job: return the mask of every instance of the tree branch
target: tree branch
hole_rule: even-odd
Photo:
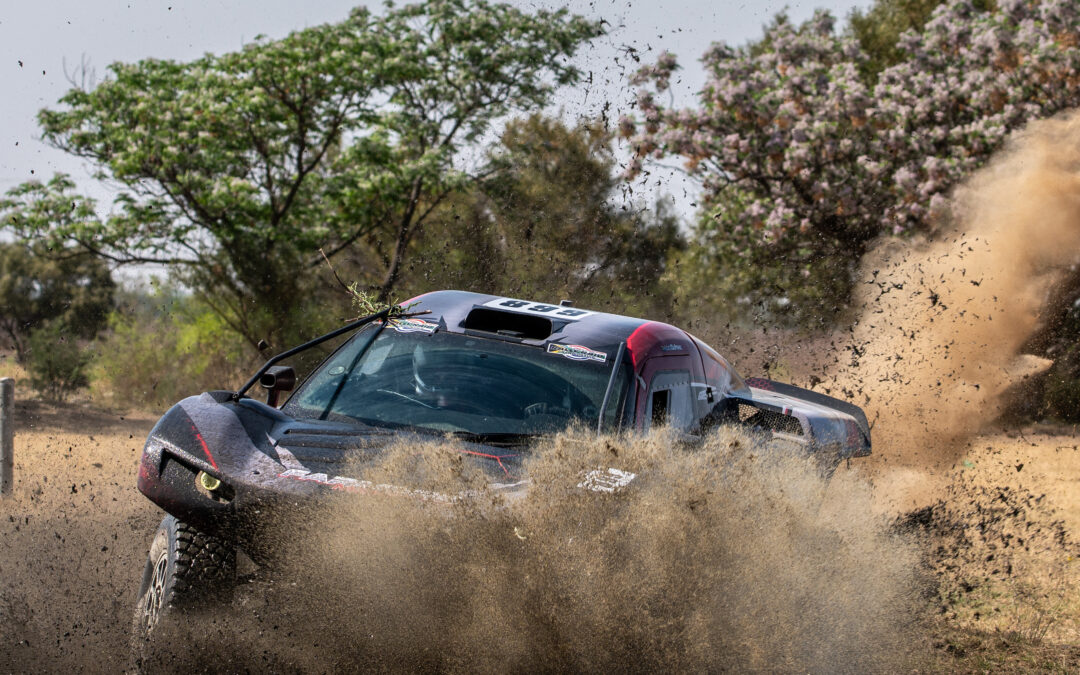
[[[397,280],[400,271],[400,267],[408,242],[412,219],[416,209],[423,183],[423,178],[418,176],[414,180],[409,200],[398,227],[398,233],[392,258],[383,283],[380,288],[378,298],[379,302],[386,302],[393,287]]]

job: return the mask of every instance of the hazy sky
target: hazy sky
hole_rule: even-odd
[[[69,87],[64,66],[72,73],[84,59],[102,79],[109,63],[150,57],[187,60],[208,52],[219,53],[235,50],[260,33],[276,38],[307,26],[340,20],[359,2],[344,0],[291,1],[275,0],[0,0],[0,75],[4,84],[0,107],[0,192],[31,178],[49,178],[56,170],[71,173],[87,192],[106,202],[110,193],[90,179],[87,165],[41,143],[35,117],[40,108],[53,106]],[[556,105],[568,115],[597,115],[606,102],[612,103],[609,113],[615,120],[632,95],[625,83],[625,74],[632,68],[624,49],[631,45],[650,61],[661,48],[676,53],[685,67],[681,81],[673,85],[676,100],[688,104],[705,79],[696,60],[714,40],[738,45],[760,35],[762,25],[775,13],[786,7],[793,20],[808,18],[816,7],[827,7],[841,20],[852,8],[869,6],[868,0],[820,0],[816,2],[784,2],[768,0],[689,0],[685,2],[627,2],[623,0],[570,1],[571,11],[610,22],[610,33],[586,48],[576,62],[583,71],[592,72],[593,85],[561,92]],[[523,8],[557,7],[564,4],[547,0],[513,0]],[[671,184],[669,191],[681,193],[686,185]]]

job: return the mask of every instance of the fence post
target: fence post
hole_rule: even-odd
[[[13,440],[14,432],[13,419],[14,397],[14,380],[10,378],[0,378],[0,496],[10,495],[13,490]]]

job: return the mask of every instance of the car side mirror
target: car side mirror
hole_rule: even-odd
[[[259,379],[260,386],[267,390],[267,404],[276,408],[278,405],[279,393],[293,390],[296,380],[296,375],[294,369],[289,366],[272,366]]]

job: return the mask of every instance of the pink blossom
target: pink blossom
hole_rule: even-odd
[[[858,75],[866,59],[856,41],[835,31],[833,17],[822,11],[801,27],[780,21],[770,26],[764,39],[756,48],[715,44],[700,60],[707,72],[707,84],[696,107],[675,111],[658,104],[653,93],[664,90],[678,63],[667,51],[634,82],[648,87],[639,91],[638,105],[646,128],[634,127],[631,144],[640,157],[683,155],[693,160],[691,170],[702,179],[704,209],[739,200],[746,208],[724,208],[710,221],[720,232],[753,246],[749,231],[734,228],[750,222],[764,225],[771,242],[794,236],[814,247],[819,228],[857,244],[879,234],[899,235],[924,227],[946,211],[946,194],[998,149],[1010,133],[1032,120],[1080,105],[1080,51],[1073,36],[1080,34],[1080,4],[1072,0],[998,0],[996,12],[976,10],[969,0],[945,0],[920,32],[908,31],[897,44],[905,59],[880,73],[872,90]]]

